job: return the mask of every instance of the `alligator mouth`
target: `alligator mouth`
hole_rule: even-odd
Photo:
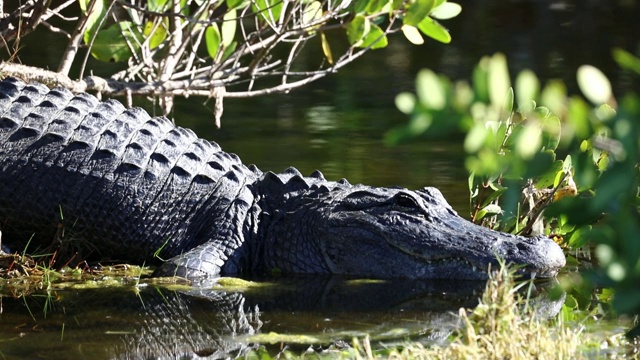
[[[482,265],[478,265],[466,258],[457,256],[443,256],[435,258],[427,258],[421,255],[416,254],[401,247],[397,246],[391,242],[389,242],[390,245],[413,259],[418,263],[426,265],[426,267],[430,267],[435,270],[439,270],[445,268],[450,268],[455,269],[459,272],[464,272],[473,274],[480,278],[484,279],[488,278],[488,273],[490,264]],[[476,278],[476,276],[471,276],[471,278]]]
[[[476,261],[470,260],[470,258],[461,256],[452,256],[444,255],[427,257],[423,254],[419,254],[395,243],[396,242],[385,239],[390,246],[409,256],[417,262],[436,269],[449,268],[454,268],[458,273],[465,272],[479,275],[482,274],[487,279],[489,271],[493,268],[495,270],[500,264],[500,257],[495,251],[493,257],[487,256],[485,261],[480,264]],[[505,264],[512,266],[517,276],[535,278],[551,278],[557,276],[561,268],[548,267],[550,268],[540,268],[532,264],[520,263],[511,259],[507,258],[503,260]]]

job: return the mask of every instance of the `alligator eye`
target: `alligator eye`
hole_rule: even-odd
[[[395,200],[397,205],[404,208],[407,208],[416,209],[421,207],[419,205],[414,198],[406,194],[401,193],[396,196]]]

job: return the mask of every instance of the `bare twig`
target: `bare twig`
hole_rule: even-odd
[[[70,37],[68,44],[65,51],[62,56],[58,69],[58,72],[64,75],[68,75],[70,69],[73,61],[76,55],[80,45],[88,23],[89,16],[95,8],[97,0],[92,0],[87,10],[87,14],[82,14],[80,24],[76,27],[73,33]]]

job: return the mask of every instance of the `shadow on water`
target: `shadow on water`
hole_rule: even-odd
[[[67,290],[36,294],[21,298],[2,297],[2,314],[0,318],[0,356],[19,359],[45,358],[52,359],[83,358],[101,359],[114,358],[218,358],[242,356],[261,344],[273,347],[276,354],[283,341],[291,350],[300,347],[300,354],[311,345],[317,351],[330,346],[348,346],[354,337],[370,336],[374,347],[418,340],[424,343],[443,343],[458,326],[457,313],[460,307],[470,308],[475,306],[485,286],[483,282],[429,281],[404,280],[384,281],[353,280],[336,277],[305,277],[259,279],[257,286],[238,291],[205,288],[176,291],[150,285],[139,288],[126,287],[79,290]],[[556,314],[563,302],[547,300],[546,296],[537,296],[538,304],[547,317]]]

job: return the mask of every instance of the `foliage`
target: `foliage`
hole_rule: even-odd
[[[454,127],[465,132],[464,148],[468,155],[465,165],[471,174],[469,178],[472,220],[501,230],[526,234],[542,233],[557,239],[570,248],[577,248],[588,243],[594,245],[600,269],[589,277],[599,284],[612,287],[615,291],[613,306],[619,313],[640,313],[640,243],[635,239],[640,232],[638,164],[640,137],[640,99],[637,94],[629,93],[617,100],[613,95],[609,79],[596,68],[586,65],[579,68],[577,78],[580,89],[591,105],[578,96],[568,96],[566,88],[561,82],[551,81],[539,92],[539,79],[530,71],[525,70],[516,76],[514,93],[504,55],[497,54],[482,59],[473,72],[473,88],[465,82],[454,83],[425,69],[418,75],[416,94],[402,93],[396,99],[397,108],[410,116],[409,124],[390,132],[386,140],[395,142],[424,133],[439,134]],[[628,71],[640,74],[640,60],[622,49],[615,49],[613,53],[618,64]]]
[[[400,30],[412,43],[424,43],[423,35],[448,44],[452,38],[439,21],[457,16],[461,10],[459,5],[442,0],[342,0],[336,1],[302,0],[289,1],[275,0],[148,0],[121,1],[99,0],[78,0],[82,15],[78,20],[62,59],[58,72],[67,76],[81,41],[95,59],[105,62],[126,62],[128,66],[118,73],[111,74],[109,81],[86,80],[87,85],[100,83],[98,90],[107,94],[132,94],[160,96],[165,113],[171,110],[173,96],[208,96],[221,100],[225,97],[247,97],[279,92],[286,92],[334,72],[370,50],[387,47],[389,35]],[[49,2],[38,0],[5,14],[9,22],[14,14],[25,13],[31,10],[28,6],[43,8],[46,14],[59,14],[61,19],[73,21],[75,14],[60,14],[71,2],[55,9],[47,9]],[[316,48],[321,55],[311,61],[303,49]],[[85,67],[89,64],[86,57],[82,61],[79,78],[83,78]],[[217,116],[222,112],[216,107]]]
[[[309,347],[301,353],[304,358],[361,359],[377,359],[381,358],[400,359],[575,359],[589,358],[595,355],[603,355],[605,351],[614,356],[620,352],[624,352],[629,343],[619,332],[605,337],[585,331],[583,325],[578,324],[582,319],[571,319],[571,323],[562,321],[555,323],[540,316],[544,311],[536,310],[535,301],[526,298],[521,290],[532,283],[516,284],[512,272],[504,266],[492,273],[479,305],[469,313],[464,309],[460,310],[461,327],[444,347],[434,346],[430,348],[418,343],[407,343],[403,346],[386,346],[379,348],[372,346],[372,340],[368,337],[353,340],[350,347],[332,345],[319,351]],[[279,346],[270,348],[263,345],[245,356],[250,359],[299,358],[301,351],[281,344],[287,343],[283,337],[282,342],[275,341]],[[315,339],[305,339],[311,343]]]

